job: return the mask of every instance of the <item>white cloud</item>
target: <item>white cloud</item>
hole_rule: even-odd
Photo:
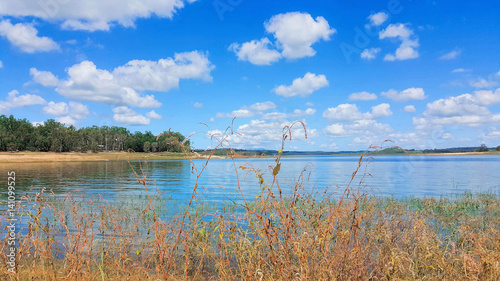
[[[415,109],[414,105],[407,105],[409,106],[405,106],[404,109],[405,112],[411,112],[409,113],[413,112],[416,112],[416,107]]]
[[[376,94],[363,91],[364,92],[359,92],[350,94],[349,96],[349,100],[354,101],[362,101],[375,100],[377,99],[377,95]]]
[[[389,38],[398,38],[402,40],[405,39],[409,38],[414,33],[410,29],[403,24],[399,23],[400,24],[391,24],[388,26],[383,30],[379,32],[379,37],[380,39]]]
[[[325,18],[319,16],[313,19],[311,15],[306,13],[292,12],[273,16],[269,21],[264,24],[267,32],[272,33],[283,50],[282,53],[283,57],[291,59],[314,56],[316,52],[312,49],[311,45],[321,40],[329,40],[331,35],[337,32],[335,29],[331,28]]]
[[[486,126],[491,124],[500,122],[500,114],[493,114],[489,111],[488,107],[492,105],[500,103],[500,88],[495,91],[496,92],[483,90],[474,92],[474,94],[464,94],[434,101],[427,104],[427,108],[422,117],[417,117],[413,118],[413,122],[417,129],[423,130],[440,128],[445,125],[461,125],[474,127],[481,126]]]
[[[56,103],[52,101],[47,104],[47,106],[42,109],[43,113],[58,116],[63,116],[56,118],[56,121],[63,123],[67,125],[71,125],[76,126],[77,122],[75,121],[78,120],[85,119],[89,114],[88,107],[80,103],[71,101],[70,100],[69,104],[62,102]]]
[[[146,114],[146,115],[148,118],[153,119],[162,119],[162,116],[154,111],[154,110],[151,111]]]
[[[272,119],[270,120],[285,119],[296,118],[306,116],[310,116],[315,114],[316,113],[316,109],[310,108],[305,109],[307,110],[296,109],[292,112],[291,113],[273,112],[267,113],[262,115],[262,119]]]
[[[89,115],[89,111],[87,106],[77,102],[70,101],[69,103],[70,115],[72,118],[79,119],[84,119]]]
[[[361,58],[369,60],[375,59],[377,54],[381,51],[381,48],[372,48],[368,49],[364,49],[362,53],[360,55]]]
[[[388,18],[388,14],[387,14],[384,12],[378,12],[380,13],[376,13],[369,16],[368,19],[370,20],[370,24],[373,26],[379,26],[383,24]]]
[[[35,121],[30,123],[35,127],[37,127],[45,124],[45,122],[43,121]]]
[[[98,69],[92,61],[84,61],[67,69],[69,77],[67,80],[59,80],[56,89],[58,93],[70,99],[91,101],[120,106],[131,106],[147,108],[158,107],[162,104],[157,101],[153,95],[142,95],[139,91],[168,91],[173,88],[178,88],[180,79],[200,79],[206,81],[211,81],[210,71],[214,68],[205,54],[198,52],[175,53],[174,58],[161,59],[157,61],[133,60],[122,66],[116,68],[112,71]],[[42,72],[46,78],[50,76],[51,72]]]
[[[269,101],[265,102],[252,104],[251,106],[244,106],[241,108],[237,110],[235,110],[230,113],[217,113],[216,116],[218,118],[235,118],[233,117],[242,118],[251,117],[255,115],[256,114],[262,114],[262,111],[265,111],[270,110],[276,108],[275,104]]]
[[[421,88],[409,88],[398,93],[398,91],[397,90],[391,89],[386,92],[382,92],[381,95],[398,102],[405,102],[413,100],[422,100],[426,98],[424,90]]]
[[[470,82],[470,84],[472,87],[479,88],[489,88],[493,87],[497,85],[497,82],[491,80],[487,80],[483,78],[481,78]]]
[[[269,65],[277,61],[281,58],[281,54],[277,51],[269,48],[269,45],[272,45],[268,38],[263,38],[260,40],[254,40],[242,44],[234,43],[230,45],[229,50],[234,52],[237,56],[239,61],[248,61],[253,64],[258,65]]]
[[[451,60],[455,59],[461,55],[462,51],[460,50],[454,50],[447,53],[446,53],[439,57],[440,60]]]
[[[266,102],[260,103],[256,103],[250,106],[249,105],[249,109],[257,111],[266,111],[271,109],[275,109],[276,107],[276,105],[272,102],[268,101]]]
[[[235,134],[226,136],[227,141],[234,147],[257,148],[273,146],[273,148],[277,148],[281,144],[281,140],[283,136],[283,128],[291,123],[286,122],[258,120],[251,120],[248,124],[244,124],[235,129]],[[305,141],[305,136],[304,131],[301,125],[298,124],[292,128],[292,141]],[[307,132],[308,140],[317,137],[317,130],[308,128]],[[223,137],[221,131],[215,130],[210,133],[216,133],[220,139]]]
[[[305,105],[309,107],[311,107],[315,105],[311,102],[306,102],[306,104]]]
[[[39,71],[35,68],[31,68],[30,70],[30,74],[33,78],[34,81],[44,86],[57,86],[59,82],[59,81],[51,72],[45,71]]]
[[[3,63],[0,59],[0,69],[3,68]]]
[[[453,73],[463,73],[472,71],[470,69],[458,68],[456,69],[454,69],[450,72]]]
[[[390,38],[395,38],[401,41],[401,44],[396,51],[395,54],[387,54],[383,59],[387,61],[404,60],[417,58],[419,55],[417,49],[419,46],[418,38],[414,37],[413,40],[411,37],[415,34],[405,25],[400,23],[398,24],[390,24],[386,29],[379,32],[379,39]]]
[[[0,22],[0,36],[6,37],[9,42],[13,45],[17,47],[22,51],[27,53],[44,52],[56,50],[60,49],[59,45],[51,39],[47,37],[38,37],[38,30],[29,24],[19,23],[12,25],[9,20],[4,20]],[[11,3],[3,3],[0,7],[0,15],[2,14],[1,7],[7,6]],[[17,0],[12,2],[18,2]]]
[[[326,120],[333,121],[342,122],[358,120],[367,118],[371,118],[370,117],[369,113],[361,113],[358,108],[355,104],[341,104],[336,107],[329,108],[323,112],[323,118],[328,119]]]
[[[77,126],[77,121],[71,117],[69,116],[65,116],[63,117],[59,117],[55,119],[56,121],[66,125],[67,126]]]
[[[335,123],[327,126],[324,130],[326,134],[336,137],[341,137],[362,136],[366,137],[372,140],[377,139],[381,137],[384,138],[384,135],[388,135],[388,134],[393,132],[392,127],[388,124],[379,123],[374,120],[364,119],[360,119],[362,120],[357,120],[349,124],[341,124]]]
[[[68,115],[69,113],[69,106],[64,102],[54,103],[56,102],[50,101],[47,106],[42,109],[43,113],[53,115],[59,116]]]
[[[334,124],[328,125],[325,129],[325,130],[328,134],[335,135],[345,135],[346,133],[346,132],[343,125],[341,124],[336,123]]]
[[[50,21],[57,21],[62,22],[62,28],[85,30],[89,31],[104,30],[109,30],[110,26],[117,24],[127,27],[134,27],[135,20],[141,18],[148,18],[154,16],[161,18],[172,18],[177,11],[183,8],[186,2],[191,3],[196,0],[151,0],[139,2],[135,0],[107,1],[94,0],[78,1],[59,1],[18,0],[20,1],[7,1],[0,6],[0,15],[19,17],[35,17]]]
[[[261,118],[267,120],[269,119],[274,120],[281,119],[285,119],[289,116],[285,113],[279,112],[269,112],[271,113],[267,113],[263,114]]]
[[[307,72],[303,78],[298,78],[294,80],[290,86],[281,85],[273,89],[272,91],[279,95],[286,97],[300,96],[305,97],[320,89],[329,85],[329,83],[325,75],[318,75]]]
[[[288,13],[275,15],[270,20],[265,22],[264,25],[267,32],[273,35],[276,40],[274,44],[267,38],[263,38],[259,40],[254,40],[242,44],[234,43],[230,45],[229,50],[235,52],[239,60],[244,61],[248,61],[256,65],[268,65],[277,61],[281,58],[296,59],[313,56],[317,53],[311,46],[321,40],[325,41],[330,40],[330,36],[337,32],[335,29],[330,27],[326,19],[320,16],[313,19],[311,15],[307,13],[293,12]]]
[[[303,110],[297,109],[293,111],[293,116],[298,117],[308,115],[314,115],[316,113],[316,109],[310,108],[305,109],[307,110]]]
[[[384,103],[372,107],[372,109],[371,118],[375,119],[384,118],[391,116],[393,114],[391,110],[390,109],[390,105],[386,103]]]
[[[113,117],[114,121],[115,121],[121,124],[128,125],[149,125],[151,120],[129,108],[124,106],[120,106],[113,109],[114,114]]]
[[[195,107],[193,108],[203,108],[203,104],[199,102],[195,102],[193,106]]]
[[[14,91],[9,92],[5,101],[0,101],[0,113],[5,114],[10,113],[10,108],[16,108],[34,105],[44,105],[48,103],[41,97],[37,95],[25,94],[27,95],[19,95],[18,91],[14,90]]]
[[[372,112],[368,112],[364,113],[360,112],[358,107],[354,104],[341,104],[336,107],[329,108],[323,112],[323,118],[330,121],[337,122],[347,122],[368,119],[375,119],[388,117],[393,114],[390,109],[390,104],[384,103],[372,107]]]
[[[395,55],[391,54],[387,54],[384,58],[385,62],[386,61],[404,60],[418,58],[419,54],[416,48],[419,47],[418,39],[415,40],[406,40],[401,43],[400,47],[396,50]]]

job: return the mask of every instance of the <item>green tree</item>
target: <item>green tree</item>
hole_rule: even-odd
[[[478,152],[487,152],[489,151],[488,147],[484,144],[483,144],[477,149],[475,150]]]
[[[498,147],[497,145],[496,151],[500,151],[500,144]]]
[[[143,149],[143,151],[147,153],[151,152],[151,143],[149,141],[145,141],[147,142],[144,142]]]

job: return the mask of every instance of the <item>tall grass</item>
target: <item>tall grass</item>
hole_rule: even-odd
[[[291,187],[281,185],[278,177],[281,167],[281,155],[286,141],[292,140],[292,126],[305,124],[296,123],[284,128],[281,151],[267,171],[263,171],[248,165],[238,166],[232,157],[236,178],[244,171],[247,177],[254,176],[262,191],[255,198],[248,198],[238,182],[237,188],[242,203],[235,210],[230,203],[215,209],[205,205],[198,184],[216,149],[225,149],[232,155],[228,140],[231,127],[221,136],[211,136],[217,143],[204,163],[199,168],[192,162],[192,172],[197,177],[191,195],[182,212],[167,217],[163,215],[164,195],[154,191],[154,181],[148,178],[148,163],[144,161],[135,173],[139,184],[144,187],[145,199],[135,204],[112,205],[98,195],[83,199],[76,193],[70,193],[62,200],[44,189],[36,190],[23,198],[17,208],[28,229],[18,237],[17,274],[9,275],[5,266],[6,239],[0,244],[1,280],[273,280],[384,280],[397,279],[500,280],[500,199],[494,194],[465,194],[456,198],[411,198],[399,199],[378,197],[365,183],[366,168],[373,159],[371,153],[379,148],[373,146],[361,157],[348,185],[338,195],[327,189],[316,194],[307,193],[304,188],[310,171],[307,166]]]

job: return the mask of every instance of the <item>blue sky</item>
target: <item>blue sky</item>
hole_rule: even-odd
[[[404,148],[437,148],[459,146],[500,145],[500,20],[497,15],[500,5],[494,1],[328,1],[162,0],[134,1],[18,0],[0,5],[0,113],[39,122],[52,118],[69,125],[80,127],[95,125],[123,126],[132,131],[150,131],[158,133],[169,128],[187,135],[196,132],[192,139],[196,148],[205,148],[213,145],[208,134],[222,134],[234,117],[235,134],[227,138],[234,148],[279,148],[282,128],[299,119],[306,124],[309,136],[306,140],[299,126],[293,128],[294,141],[286,145],[288,150],[321,150],[330,151],[366,149],[370,144],[379,145],[388,138]]]

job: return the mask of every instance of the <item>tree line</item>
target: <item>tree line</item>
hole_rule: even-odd
[[[190,151],[190,141],[188,140],[181,144],[185,139],[184,135],[178,132],[164,131],[159,138],[150,131],[132,133],[124,127],[110,126],[94,126],[77,129],[73,126],[67,126],[52,119],[50,119],[40,124],[34,125],[26,119],[17,119],[12,115],[8,116],[0,115],[0,151],[40,151],[67,152],[74,151],[78,152],[119,151],[127,151],[132,150],[136,152],[182,152],[185,150]]]

